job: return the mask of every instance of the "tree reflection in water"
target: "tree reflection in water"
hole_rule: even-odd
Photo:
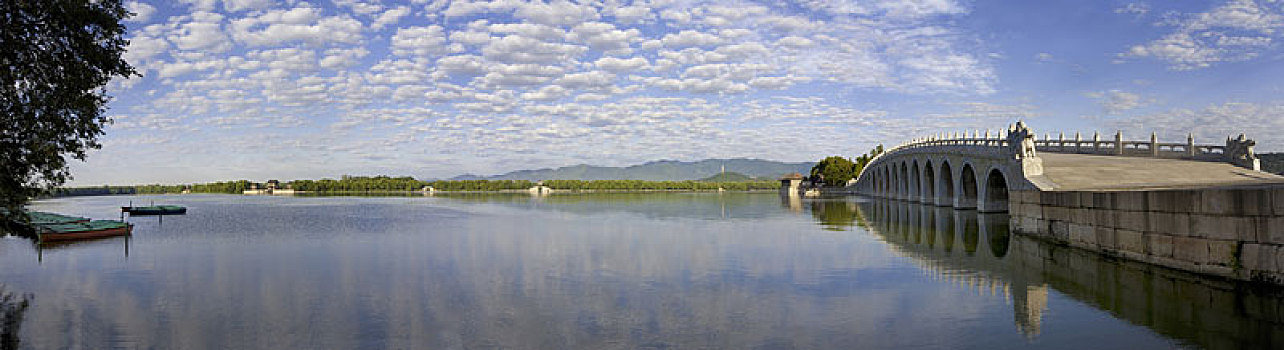
[[[0,349],[8,350],[11,349],[18,349],[20,344],[19,333],[21,324],[26,310],[27,310],[31,296],[27,295],[16,296],[12,293],[6,291],[0,285]]]

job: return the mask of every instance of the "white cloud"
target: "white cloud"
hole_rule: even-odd
[[[565,74],[565,69],[555,66],[547,66],[527,63],[525,64],[499,64],[490,66],[487,74],[478,79],[481,85],[495,87],[532,86],[547,83]]]
[[[883,1],[874,1],[873,8],[883,12],[884,15],[899,19],[918,19],[946,15],[953,15],[965,13],[967,9],[956,1],[948,0],[885,0]]]
[[[340,43],[355,44],[363,40],[362,31],[364,27],[359,21],[346,16],[335,16],[327,17],[321,16],[321,10],[309,7],[298,7],[288,10],[271,10],[256,16],[247,17],[231,21],[232,36],[238,41],[250,46],[271,46],[294,42],[300,42],[316,45],[323,45],[329,43]]]
[[[489,43],[492,39],[489,33],[480,31],[454,31],[449,36],[450,41],[457,43],[468,45],[479,45]]]
[[[556,100],[564,97],[569,96],[570,90],[559,85],[548,85],[534,91],[521,94],[521,98],[525,100],[544,101]]]
[[[800,49],[815,46],[815,42],[810,39],[805,38],[796,36],[790,36],[779,39],[776,43],[781,46]]]
[[[376,1],[346,0],[330,0],[337,5],[350,8],[354,13],[368,16],[377,13],[384,8]]]
[[[151,18],[157,11],[154,6],[144,3],[136,1],[130,1],[126,3],[126,8],[131,12],[135,14],[126,21],[130,22],[143,23],[149,22]]]
[[[614,18],[619,22],[627,24],[635,24],[654,17],[649,8],[635,4],[635,5],[612,8],[604,14],[615,17]]]
[[[700,47],[714,46],[722,43],[724,39],[715,35],[692,30],[683,30],[677,33],[668,34],[663,37],[662,41],[666,47],[673,48]]]
[[[217,53],[229,50],[232,46],[227,36],[222,30],[221,23],[224,17],[216,13],[206,12],[195,12],[189,17],[182,17],[177,21],[191,20],[188,22],[179,24],[177,29],[168,39],[179,48],[185,50],[197,50]]]
[[[566,36],[566,31],[560,28],[543,24],[521,23],[515,23],[511,24],[503,23],[497,24],[489,24],[488,29],[491,33],[510,34],[516,34],[524,37],[536,39],[543,41],[555,42],[564,40]]]
[[[134,41],[126,57],[148,74],[123,92],[146,97],[121,99],[114,108],[134,115],[182,116],[184,124],[212,126],[191,137],[173,140],[177,147],[199,148],[197,140],[244,141],[300,155],[297,159],[341,159],[344,166],[399,171],[407,164],[446,164],[413,158],[423,156],[473,167],[476,159],[504,159],[514,153],[551,155],[566,161],[615,162],[677,157],[744,156],[810,157],[811,153],[866,143],[883,132],[860,132],[859,127],[880,130],[891,112],[840,106],[863,101],[864,93],[982,95],[992,92],[996,78],[978,37],[957,26],[957,16],[968,12],[955,1],[905,0],[854,3],[830,2],[817,14],[809,2],[800,7],[703,1],[549,3],[514,0],[429,2],[334,0],[334,7],[320,2],[258,2],[189,0],[190,9],[209,9],[130,31]],[[291,133],[230,138],[226,133],[282,123],[296,126]],[[813,87],[826,96],[853,96],[840,102],[822,96],[775,103],[771,96],[814,94]],[[947,113],[960,125],[969,117],[1001,115],[1004,111]],[[1251,37],[1227,36],[1218,40],[1228,45],[1262,44]],[[786,152],[776,145],[804,138],[821,140]],[[204,170],[205,164],[177,162],[185,167]],[[777,115],[744,123],[749,115]],[[913,99],[940,100],[931,95]]]
[[[282,48],[280,49],[274,49],[258,51],[250,51],[246,56],[251,59],[266,62],[266,67],[272,69],[280,70],[289,72],[310,71],[317,69],[318,65],[316,51],[296,48]]]
[[[130,43],[122,57],[135,66],[142,66],[150,59],[166,52],[170,49],[170,43],[162,39],[142,36],[130,38]]]
[[[410,7],[400,6],[386,11],[379,15],[371,24],[372,29],[379,30],[388,25],[394,24],[398,23],[401,19],[410,13]]]
[[[226,10],[230,12],[236,12],[246,10],[254,10],[267,8],[273,5],[275,3],[270,0],[222,0]]]
[[[171,78],[195,72],[221,68],[224,67],[225,62],[218,60],[205,60],[193,62],[181,61],[161,64],[157,71],[160,78]]]
[[[216,6],[219,0],[179,0],[179,3],[186,3],[192,5],[193,8],[198,11],[212,11],[216,9]]]
[[[556,0],[551,3],[533,2],[520,7],[516,11],[514,16],[535,23],[549,25],[570,25],[598,19],[599,17],[597,10],[590,6],[576,4],[563,0]]]
[[[399,28],[392,37],[390,46],[394,54],[399,55],[428,56],[444,54],[448,52],[444,30],[441,26],[434,25],[425,27],[413,27]]]
[[[522,36],[511,35],[494,39],[481,50],[484,57],[493,61],[508,63],[562,63],[584,54],[588,49],[582,46],[547,42]]]
[[[611,57],[602,57],[594,63],[598,68],[612,72],[623,72],[632,71],[644,68],[649,65],[648,61],[643,57],[634,57],[626,59]]]
[[[1171,22],[1176,31],[1146,43],[1133,46],[1119,56],[1123,58],[1142,57],[1154,58],[1167,62],[1170,68],[1176,70],[1189,70],[1206,68],[1218,63],[1243,61],[1255,58],[1281,33],[1280,29],[1284,28],[1284,15],[1278,5],[1262,5],[1252,0],[1232,0],[1207,12],[1193,14]]]
[[[591,72],[571,73],[557,79],[552,83],[571,89],[581,89],[604,88],[613,85],[616,78],[615,74],[599,71],[589,71]]]
[[[1110,91],[1088,93],[1087,96],[1098,100],[1104,112],[1113,115],[1142,107],[1153,102],[1144,98],[1139,94],[1127,92],[1119,90],[1108,90]]]
[[[323,57],[319,63],[321,67],[334,70],[347,68],[358,65],[361,59],[370,53],[366,48],[356,47],[358,48],[344,49],[335,48],[326,50]]]
[[[455,75],[461,74],[466,75],[479,75],[486,72],[483,58],[479,56],[469,55],[446,56],[438,60],[436,65],[438,69],[448,74]]]
[[[749,86],[760,89],[781,89],[789,87],[796,83],[809,81],[810,79],[801,77],[785,76],[779,77],[756,77],[748,81]]]
[[[1150,10],[1150,6],[1145,3],[1128,3],[1123,6],[1115,9],[1114,12],[1120,14],[1131,14],[1135,16],[1140,17],[1146,15]]]
[[[641,33],[638,29],[619,30],[612,24],[600,22],[590,22],[577,25],[573,28],[568,39],[574,41],[581,42],[587,44],[590,48],[601,51],[613,51],[627,54],[629,51],[621,51],[629,48],[631,43],[640,40]]]
[[[1181,108],[1115,120],[1109,123],[1110,127],[1123,130],[1126,138],[1133,134],[1136,138],[1156,132],[1161,140],[1184,141],[1187,135],[1193,133],[1196,144],[1222,144],[1227,137],[1233,137],[1243,133],[1258,142],[1258,150],[1284,150],[1284,135],[1266,131],[1284,130],[1284,103],[1278,102],[1261,104],[1234,102],[1209,105],[1198,110]]]

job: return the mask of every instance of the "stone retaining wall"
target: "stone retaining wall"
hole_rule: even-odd
[[[1261,281],[1284,285],[1284,188],[1241,188],[1226,189],[1090,192],[1058,192],[1016,191],[1010,192],[1011,223],[1014,231],[1105,254],[1187,271],[1236,279]]]

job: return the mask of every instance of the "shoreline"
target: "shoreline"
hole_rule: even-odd
[[[577,194],[618,193],[636,193],[640,194],[651,193],[756,193],[779,192],[775,189],[723,190],[685,189],[657,189],[613,190],[583,189],[577,190],[553,189],[543,193],[535,193],[526,189],[506,189],[504,190],[466,190],[452,191],[446,190],[426,191],[295,191],[289,194],[253,194],[210,192],[201,192],[179,193],[175,192],[155,193],[86,194],[56,195],[39,197],[35,199],[45,199],[81,197],[166,195],[227,195],[250,196],[273,196],[277,197],[343,195],[379,194],[388,195],[394,194],[407,195],[421,195],[430,196],[434,195],[469,194],[525,194],[532,195]]]

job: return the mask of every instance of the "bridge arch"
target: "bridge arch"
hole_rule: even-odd
[[[888,198],[891,194],[891,188],[892,188],[890,176],[890,171],[886,165],[882,165],[879,170],[881,172],[881,176],[875,175],[881,179],[881,195]]]
[[[921,173],[917,159],[911,160],[911,171],[908,178],[910,185],[909,201],[917,202],[921,200],[921,187],[922,189],[920,178]]]
[[[985,186],[983,191],[984,197],[979,204],[978,210],[984,212],[1004,212],[1008,211],[1008,206],[1009,196],[1008,191],[1009,187],[1007,177],[998,169],[991,169],[986,177]]]
[[[948,160],[942,160],[940,167],[940,182],[939,190],[936,201],[936,205],[941,206],[954,206],[956,197],[955,192],[955,185],[953,173],[950,164]]]
[[[931,160],[930,159],[925,162],[923,169],[923,177],[922,181],[923,187],[923,191],[921,198],[924,203],[931,204],[935,204],[937,195],[936,190],[936,180],[935,171]]]
[[[897,177],[900,187],[899,191],[898,198],[905,199],[909,199],[909,184],[907,180],[908,178],[908,166],[906,162],[900,162],[900,172]]]
[[[979,186],[976,177],[975,171],[972,164],[965,162],[960,172],[958,190],[958,199],[956,202],[956,207],[962,209],[973,209],[977,208],[978,195]]]

